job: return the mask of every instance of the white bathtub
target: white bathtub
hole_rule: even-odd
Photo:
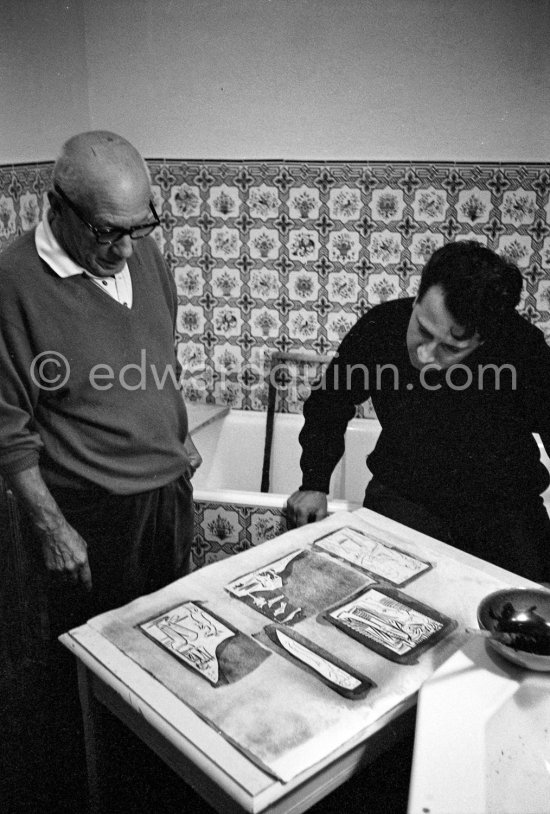
[[[221,498],[231,503],[258,506],[282,507],[288,496],[301,485],[299,432],[303,424],[303,417],[299,414],[276,414],[274,420],[269,493],[260,492],[266,427],[266,414],[262,412],[231,410],[227,415],[193,432],[193,440],[203,458],[203,464],[195,475],[193,481],[196,500],[212,502]],[[349,423],[346,438],[346,452],[332,476],[329,498],[329,511],[352,510],[362,505],[365,488],[370,476],[365,461],[367,454],[374,448],[380,429],[379,422],[374,419],[354,419]]]
[[[301,485],[299,432],[303,424],[302,414],[275,414],[271,458],[269,494],[260,492],[267,415],[263,412],[232,410],[223,417],[200,428],[193,433],[193,439],[203,458],[203,464],[194,477],[195,499],[207,501],[221,500],[244,505],[282,507],[288,496]],[[362,505],[365,488],[371,476],[365,462],[366,457],[376,444],[380,429],[377,419],[354,419],[349,423],[346,435],[346,450],[332,477],[329,498],[329,511],[356,509]],[[550,461],[538,438],[543,463],[550,468]],[[550,487],[543,495],[547,508],[550,509]]]
[[[262,412],[234,410],[212,420],[211,409],[207,418],[210,423],[199,425],[204,418],[198,406],[194,419],[199,424],[191,435],[203,458],[203,464],[194,476],[195,532],[192,555],[194,568],[199,568],[275,537],[287,530],[284,508],[288,496],[301,485],[299,432],[304,422],[300,414],[276,414],[274,424],[269,493],[262,492],[261,488],[266,422],[266,414]],[[329,512],[352,511],[362,505],[365,488],[371,476],[364,460],[375,445],[381,428],[377,419],[354,419],[348,425],[345,454],[332,476],[328,507]],[[550,488],[544,495],[546,506],[550,512]],[[549,467],[550,461],[542,450],[543,463]]]

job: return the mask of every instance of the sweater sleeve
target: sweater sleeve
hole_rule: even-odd
[[[4,309],[0,309],[0,471],[5,476],[30,468],[38,463],[40,450],[43,444],[33,420],[34,410],[38,397],[39,389],[34,379],[37,379],[39,360],[36,362],[24,330],[15,326],[5,315]]]
[[[547,453],[550,454],[550,348],[546,342],[542,331],[530,329],[532,337],[529,349],[529,357],[526,363],[526,378],[523,390],[528,406],[532,431],[539,434]]]
[[[44,366],[45,359],[36,359],[36,352],[33,348],[28,325],[28,317],[18,290],[33,290],[33,283],[27,279],[27,272],[33,265],[40,262],[35,250],[33,230],[23,234],[0,255],[0,473],[7,475],[27,469],[37,464],[43,443],[34,420],[35,410],[40,395],[39,378],[42,362],[42,371],[49,375],[55,372]]]
[[[369,399],[369,368],[370,346],[375,320],[368,314],[361,318],[345,337],[322,379],[314,385],[310,396],[304,405],[304,425],[299,436],[302,452],[300,462],[302,473],[302,490],[329,492],[331,475],[345,450],[345,434],[348,423],[355,414],[356,406]]]

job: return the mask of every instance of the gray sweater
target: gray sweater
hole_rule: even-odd
[[[87,488],[94,484],[116,494],[133,494],[165,485],[185,471],[187,458],[183,447],[187,431],[187,417],[179,383],[179,372],[173,343],[178,301],[173,281],[152,238],[137,241],[133,256],[127,261],[132,279],[134,301],[131,310],[110,297],[83,275],[61,279],[37,256],[33,231],[22,235],[0,255],[0,472],[8,475],[39,464],[46,483],[54,487]]]

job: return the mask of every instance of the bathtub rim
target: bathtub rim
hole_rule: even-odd
[[[267,493],[255,491],[247,491],[223,489],[196,489],[193,494],[193,500],[198,503],[210,503],[218,505],[229,504],[248,506],[259,508],[270,508],[283,509],[290,495],[282,493]],[[350,512],[362,507],[354,502],[342,499],[328,500],[327,508],[330,515],[339,511]]]

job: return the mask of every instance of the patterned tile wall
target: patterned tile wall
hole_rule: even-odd
[[[149,160],[154,197],[163,225],[154,234],[179,287],[178,351],[185,373],[186,399],[230,404],[243,409],[265,410],[270,359],[275,352],[305,352],[325,358],[335,351],[342,337],[360,315],[384,299],[415,294],[422,266],[437,246],[463,237],[478,240],[517,263],[526,279],[520,310],[550,337],[550,167],[538,164],[480,164],[381,162],[249,162]],[[283,513],[263,507],[198,503],[195,508],[197,529],[193,552],[195,568],[272,538],[285,530]],[[0,167],[0,248],[21,231],[34,227],[44,208],[53,164],[45,163]],[[289,364],[276,379],[284,395],[277,408],[297,412],[320,365]],[[370,415],[368,407],[358,414]]]
[[[286,520],[282,510],[258,506],[228,503],[222,500],[218,503],[195,500],[195,533],[192,553],[193,569],[197,569],[274,538],[287,530]]]
[[[435,248],[448,241],[466,238],[477,240],[518,263],[526,282],[520,309],[525,316],[543,329],[550,342],[550,167],[538,164],[406,162],[167,161],[149,160],[155,201],[163,224],[154,234],[176,279],[179,295],[178,352],[185,371],[185,393],[188,400],[226,403],[244,409],[264,409],[267,401],[266,377],[273,352],[304,351],[321,355],[331,355],[350,326],[372,306],[386,299],[415,294],[422,266]],[[42,212],[52,164],[0,166],[0,246],[19,231],[32,227]],[[310,373],[306,371],[306,387],[301,380],[288,385],[281,409],[300,411]]]

